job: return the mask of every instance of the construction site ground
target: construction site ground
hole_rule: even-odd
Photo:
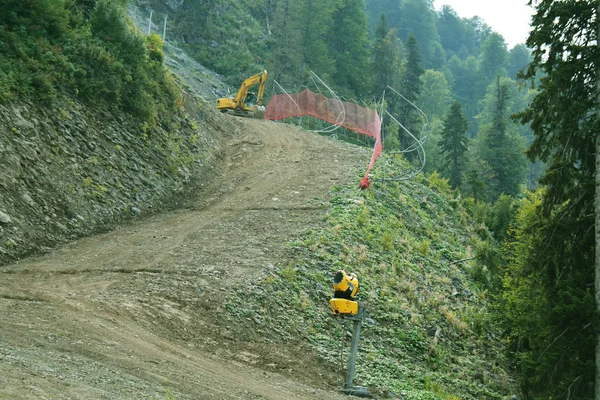
[[[224,301],[230,291],[248,284],[278,265],[285,265],[290,258],[289,240],[300,237],[306,230],[323,223],[329,188],[357,180],[356,167],[366,167],[370,151],[325,138],[285,124],[236,118],[239,131],[228,139],[226,156],[219,173],[205,180],[204,187],[186,208],[140,218],[111,232],[78,240],[39,257],[27,259],[0,268],[0,399],[335,399],[344,397],[336,392],[340,384],[338,373],[319,361],[302,340],[292,343],[256,339],[261,334],[249,331],[227,316]]]

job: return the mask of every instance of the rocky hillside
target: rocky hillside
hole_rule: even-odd
[[[59,243],[114,227],[119,222],[178,205],[205,180],[208,174],[214,175],[222,150],[223,137],[237,132],[230,119],[221,120],[211,105],[198,96],[205,88],[219,86],[203,74],[199,91],[176,80],[166,67],[162,40],[156,35],[145,36],[137,30],[125,12],[124,3],[108,0],[72,2],[61,0],[51,2],[35,0],[24,6],[21,2],[8,2],[6,11],[0,15],[0,44],[3,54],[0,64],[0,265],[28,254],[42,252]],[[201,69],[186,64],[193,75]],[[181,57],[170,64],[184,63]]]
[[[194,93],[210,98],[224,91],[216,75],[191,61],[180,49],[166,47],[166,64],[178,72],[182,94],[173,113],[165,108],[151,119],[136,118],[105,101],[94,105],[67,94],[48,105],[26,100],[0,104],[0,244],[0,317],[4,322],[0,328],[0,397],[143,398],[227,398],[298,398],[333,399],[342,381],[341,364],[349,341],[349,328],[331,317],[328,301],[332,294],[330,278],[338,268],[359,273],[362,297],[369,314],[362,331],[355,381],[379,396],[413,400],[500,399],[514,391],[494,321],[488,311],[487,292],[474,282],[478,269],[469,263],[478,240],[462,203],[437,174],[402,182],[380,180],[407,166],[397,158],[384,156],[377,161],[370,191],[358,191],[358,181],[370,156],[365,148],[334,142],[291,126],[222,116]],[[60,243],[108,230],[112,232],[73,243],[41,258],[10,263],[28,254],[45,252]],[[157,213],[187,202],[188,207],[169,213]]]
[[[202,113],[196,113],[196,120],[191,120],[183,110],[154,128],[135,121],[118,110],[107,106],[90,108],[75,100],[68,100],[51,107],[25,102],[0,105],[0,246],[0,265],[28,254],[42,252],[59,243],[108,229],[123,221],[177,205],[205,179],[208,172],[213,174],[222,150],[219,137],[236,130],[230,121],[220,119],[205,105]]]

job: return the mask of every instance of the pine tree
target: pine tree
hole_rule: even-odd
[[[466,156],[468,149],[468,139],[466,134],[468,127],[468,123],[462,111],[460,103],[455,101],[451,106],[449,111],[444,121],[444,127],[441,140],[439,144],[445,161],[444,165],[449,181],[453,188],[459,188],[462,186],[464,169],[466,162]]]
[[[508,129],[507,107],[508,93],[508,87],[504,84],[500,84],[500,79],[498,78],[495,85],[496,99],[494,111],[491,124],[484,126],[478,139],[480,142],[479,155],[490,167],[494,177],[487,183],[488,199],[495,201],[502,193],[513,196],[519,194],[521,185],[525,183],[526,161],[523,154],[524,148],[524,140],[518,135],[518,131]]]
[[[407,53],[407,58],[402,71],[400,85],[400,93],[409,101],[399,100],[399,106],[395,111],[400,118],[402,123],[413,135],[417,137],[421,128],[419,121],[419,116],[418,112],[408,101],[414,104],[421,94],[422,84],[420,78],[424,71],[421,66],[421,56],[418,42],[413,35],[409,35],[406,45]],[[399,139],[403,150],[407,148],[412,141],[409,135],[403,130],[399,130]]]
[[[375,41],[372,51],[372,69],[374,78],[372,88],[372,94],[376,97],[380,97],[390,84],[393,88],[398,78],[398,72],[400,64],[400,53],[398,40],[395,29],[389,30],[385,14],[382,14],[376,30]]]
[[[518,115],[522,123],[530,123],[535,137],[527,153],[532,161],[538,158],[548,163],[548,168],[541,182],[545,187],[516,239],[518,248],[510,277],[518,283],[507,282],[509,288],[520,287],[521,291],[511,290],[506,295],[510,300],[507,314],[510,329],[514,330],[513,339],[528,346],[514,346],[522,375],[521,380],[526,396],[543,398],[591,398],[600,399],[600,331],[597,326],[600,297],[600,180],[597,175],[600,169],[600,97],[599,2],[568,0],[561,1],[541,0],[536,2],[536,11],[532,21],[533,29],[526,43],[533,51],[533,60],[522,76],[538,88],[538,93],[528,109]],[[528,320],[527,315],[535,315],[539,322]],[[595,360],[591,349],[596,346]],[[535,289],[535,297],[530,294]]]
[[[363,0],[341,0],[341,4],[334,13],[332,34],[330,43],[332,56],[335,60],[335,71],[334,80],[338,87],[347,89],[352,94],[360,97],[368,93],[370,86],[368,71],[369,65],[369,51],[368,24]]]

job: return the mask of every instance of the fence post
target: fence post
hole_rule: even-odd
[[[148,27],[148,31],[147,35],[150,35],[151,31],[152,20],[153,10],[150,10],[150,14]]]

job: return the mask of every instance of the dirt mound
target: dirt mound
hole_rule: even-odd
[[[242,287],[271,266],[286,264],[291,256],[286,243],[322,221],[329,188],[356,178],[355,168],[366,166],[370,151],[326,139],[291,126],[262,121],[240,119],[241,132],[229,142],[224,172],[205,183],[204,188],[186,209],[155,215],[109,233],[76,241],[38,259],[29,259],[0,268],[0,398],[20,399],[45,398],[78,399],[84,398],[269,399],[291,398],[333,399],[338,397],[328,372],[301,343],[292,346],[272,343],[260,339],[260,332],[244,331],[226,314],[223,301],[230,289]]]

